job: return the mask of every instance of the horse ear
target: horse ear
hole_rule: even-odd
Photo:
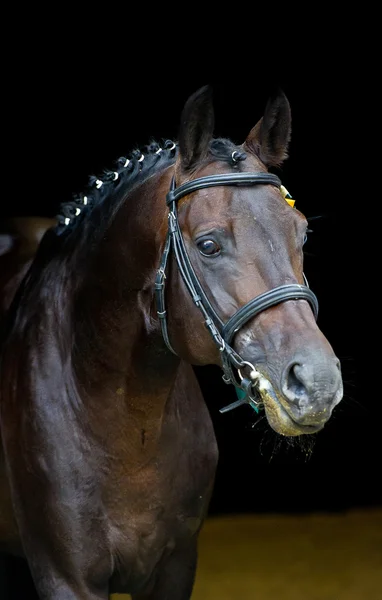
[[[288,150],[291,134],[291,113],[289,101],[282,91],[278,91],[275,95],[268,100],[263,116],[252,129],[246,139],[243,145],[244,149],[257,155],[267,167],[280,166],[288,156]]]
[[[190,96],[185,105],[181,115],[181,119],[178,137],[181,163],[182,167],[186,170],[190,170],[207,156],[209,145],[213,135],[214,123],[214,113],[212,99],[212,88],[209,86],[204,86]]]

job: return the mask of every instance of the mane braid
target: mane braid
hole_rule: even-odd
[[[113,170],[104,170],[101,176],[90,176],[88,185],[82,193],[73,195],[72,199],[61,204],[56,218],[57,222],[55,232],[58,236],[70,231],[80,222],[96,207],[123,189],[124,193],[137,181],[138,177],[143,181],[151,173],[153,169],[166,162],[171,163],[175,158],[177,151],[177,144],[171,140],[166,140],[161,147],[158,142],[152,141],[141,150],[135,149],[126,157],[117,158]]]

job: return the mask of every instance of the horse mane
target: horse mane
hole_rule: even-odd
[[[134,149],[128,156],[118,158],[112,169],[105,169],[100,176],[91,175],[89,178],[87,187],[79,194],[74,194],[70,200],[62,203],[56,216],[57,224],[54,230],[57,235],[67,234],[82,221],[96,207],[105,206],[108,201],[112,199],[110,207],[113,214],[119,205],[119,200],[123,199],[127,191],[131,190],[134,185],[143,183],[148,177],[158,170],[166,167],[175,161],[178,151],[178,144],[171,140],[166,140],[162,147],[157,141],[152,141],[141,149]],[[229,139],[217,138],[210,141],[210,153],[209,160],[223,160],[234,164],[246,158],[246,154]],[[103,215],[103,222],[105,222],[105,215]]]
[[[173,162],[177,152],[177,145],[172,140],[166,140],[162,147],[159,143],[152,141],[142,149],[134,149],[129,155],[118,158],[111,169],[105,169],[99,176],[91,175],[88,180],[88,184],[82,192],[74,195],[70,200],[65,202],[60,205],[58,214],[56,215],[57,223],[55,230],[56,235],[68,234],[91,213],[98,207],[102,206],[106,208],[107,202],[113,199],[110,209],[114,212],[115,207],[119,204],[118,200],[122,199],[128,191],[138,183],[142,183],[157,169],[164,168]]]

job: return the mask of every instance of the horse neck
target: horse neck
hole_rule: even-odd
[[[150,404],[157,403],[160,396],[167,397],[169,387],[174,379],[179,362],[165,347],[155,315],[154,300],[154,281],[160,259],[167,222],[166,193],[169,189],[172,169],[168,167],[128,193],[111,222],[107,227],[90,259],[85,262],[74,304],[74,320],[73,324],[76,374],[89,393],[97,395],[111,389],[122,396],[128,387],[130,398],[139,398],[143,394]]]

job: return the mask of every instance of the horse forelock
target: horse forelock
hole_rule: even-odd
[[[236,166],[240,162],[246,159],[247,155],[243,150],[243,149],[235,144],[230,140],[226,138],[216,138],[211,141],[209,150],[212,157],[215,159],[226,161],[231,163],[231,165]]]

